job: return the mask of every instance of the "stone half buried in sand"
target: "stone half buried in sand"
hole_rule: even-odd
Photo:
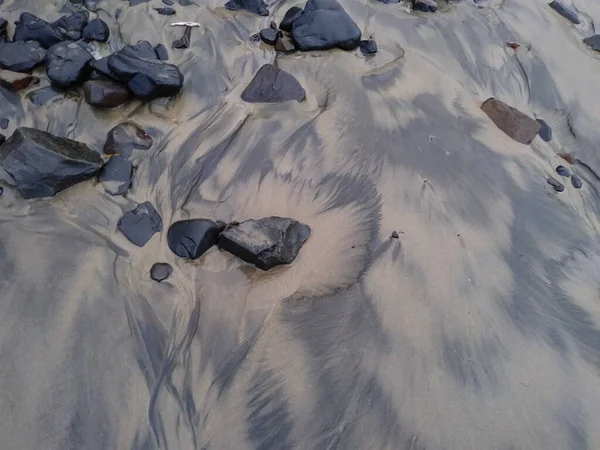
[[[107,193],[114,196],[119,195],[123,195],[127,193],[132,182],[133,170],[133,166],[130,161],[120,156],[116,155],[111,157],[107,163],[100,170],[98,178]]]
[[[587,38],[582,41],[591,48],[596,51],[600,51],[600,35],[597,34]]]
[[[271,64],[266,64],[261,67],[245,90],[241,94],[242,100],[251,103],[274,103],[295,100],[299,102],[304,100],[306,96],[306,92],[294,76],[286,72]]]
[[[153,139],[139,126],[132,122],[124,122],[117,125],[110,130],[103,148],[104,154],[118,154],[125,158],[129,158],[134,150],[148,150],[153,144]]]
[[[359,46],[361,38],[361,32],[357,25],[336,0],[309,0],[306,4],[303,14],[293,22],[292,37],[298,49],[305,51],[338,48],[345,50],[352,50]]]
[[[294,261],[303,245],[310,236],[311,230],[309,226],[292,219],[273,216],[257,220],[248,220],[241,223],[232,225],[222,232],[219,238],[219,247],[262,270],[266,271],[280,265],[290,264]]]
[[[531,144],[542,126],[535,120],[514,108],[494,98],[490,98],[484,102],[481,108],[499,128],[515,141],[527,145]]]
[[[138,247],[142,247],[152,238],[155,233],[162,231],[162,219],[154,207],[150,202],[145,202],[140,204],[134,209],[125,213],[118,221],[117,228],[124,234],[127,239]]]
[[[262,0],[229,0],[225,5],[226,8],[232,11],[245,10],[258,15],[263,16],[268,16],[269,14],[266,3]]]
[[[2,164],[6,172],[13,177],[19,190],[25,199],[33,198],[50,197],[67,188],[92,177],[99,171],[103,163],[101,156],[86,145],[69,139],[57,137],[46,132],[29,128],[18,128],[2,147],[0,156],[3,160]]]
[[[199,258],[214,245],[216,245],[219,235],[225,228],[225,223],[206,219],[191,219],[176,222],[171,225],[168,231],[167,238],[168,245],[172,252],[178,256],[194,260]]]
[[[576,12],[571,9],[564,4],[561,0],[554,0],[548,5],[553,9],[559,14],[574,24],[579,24],[582,22]]]

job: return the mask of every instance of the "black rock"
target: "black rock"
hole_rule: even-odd
[[[295,6],[288,9],[283,18],[280,24],[279,28],[284,31],[291,32],[293,27],[294,22],[302,15],[303,9]]]
[[[120,156],[112,156],[99,172],[99,180],[103,186],[106,192],[113,196],[126,194],[131,184],[133,173],[133,166],[130,161]]]
[[[35,41],[39,42],[41,46],[47,49],[52,46],[65,40],[65,37],[59,28],[29,13],[22,13],[20,17],[18,25],[16,26],[13,38],[14,41]]]
[[[580,24],[581,21],[576,13],[565,5],[559,0],[555,0],[548,5],[562,16],[570,21],[575,24]]]
[[[6,139],[4,135],[0,134],[0,147],[6,140]]]
[[[172,48],[177,49],[185,49],[189,48],[191,41],[191,27],[186,27],[183,36],[179,39],[175,40],[172,44]]]
[[[132,57],[153,59],[157,59],[157,57],[153,47],[151,43],[145,40],[142,40],[133,45],[128,45],[123,48],[119,51]]]
[[[162,61],[165,61],[169,59],[169,55],[167,50],[165,46],[161,44],[159,44],[154,48],[157,58]]]
[[[151,0],[130,0],[129,2],[129,6],[135,6],[143,3],[147,3]]]
[[[8,36],[7,32],[8,28],[8,21],[2,18],[0,18],[0,41],[6,41],[8,40]]]
[[[261,67],[245,90],[241,94],[242,100],[251,103],[272,103],[288,101],[290,100],[303,101],[306,96],[306,92],[294,76],[288,73],[271,64],[266,64]]]
[[[438,8],[437,2],[434,0],[413,0],[413,10],[416,10],[426,12],[436,12]]]
[[[538,123],[539,123],[541,127],[538,133],[539,136],[546,142],[550,142],[552,139],[552,130],[548,124],[542,119],[536,119]]]
[[[377,45],[375,40],[369,39],[371,40],[362,40],[360,43],[360,51],[365,55],[369,55],[374,54],[378,51]]]
[[[168,16],[174,15],[176,14],[176,10],[172,8],[168,7],[161,7],[157,8],[153,8],[161,15],[165,15]]]
[[[225,5],[226,8],[233,11],[244,10],[248,11],[255,14],[262,16],[268,16],[269,14],[266,3],[262,0],[229,0]]]
[[[83,88],[85,100],[89,104],[96,107],[105,108],[114,108],[119,106],[130,100],[131,95],[128,89],[122,84],[116,81],[110,80],[92,80],[84,83]]]
[[[155,281],[159,282],[159,283],[169,278],[173,271],[172,267],[167,263],[155,263],[152,267],[150,273],[151,278]]]
[[[556,169],[557,174],[558,174],[563,177],[569,177],[570,175],[570,170],[565,167],[561,165],[559,165]]]
[[[360,45],[361,31],[355,23],[336,0],[308,0],[303,14],[293,22],[292,36],[297,47],[302,51],[317,50],[325,50],[333,48],[339,48],[345,50],[352,50]]]
[[[3,163],[4,170],[13,177],[21,194],[27,199],[31,198],[50,197],[67,188],[94,176],[102,166],[103,162],[99,155],[86,145],[69,139],[57,137],[46,132],[29,128],[18,128],[2,147],[2,155],[6,157]]]
[[[9,123],[9,119],[7,118],[3,118],[1,119],[0,120],[0,129],[2,129],[4,130],[8,128]]]
[[[133,122],[125,122],[116,126],[109,131],[103,150],[105,154],[118,154],[125,158],[129,158],[134,150],[148,150],[153,144],[153,140],[143,129]]]
[[[549,176],[547,179],[547,183],[551,185],[556,192],[563,192],[565,188],[563,184],[554,178]]]
[[[596,51],[600,51],[600,35],[595,35],[585,39],[584,40],[583,42],[594,50]]]
[[[579,189],[582,187],[582,181],[578,175],[574,174],[571,177],[571,182],[574,188]]]
[[[277,217],[270,217],[257,220],[249,220],[229,227],[221,233],[218,243],[220,248],[265,271],[282,264],[291,264],[295,259],[299,251],[311,234],[311,230],[309,226],[292,219]]]
[[[179,2],[180,6],[184,6],[196,5],[196,3],[195,3],[190,0],[179,0]]]
[[[400,2],[402,0],[377,0],[380,2],[386,4],[395,4]]]
[[[223,222],[206,219],[192,219],[175,222],[171,225],[168,231],[167,238],[168,245],[172,252],[183,258],[194,259],[200,258],[206,251],[217,243],[219,235],[225,228],[225,224]]]
[[[131,211],[126,212],[119,220],[116,227],[123,233],[128,240],[138,247],[142,247],[152,238],[155,233],[162,231],[162,219],[158,213],[150,202],[144,202]]]
[[[26,72],[31,70],[38,65],[45,61],[46,51],[42,48],[38,42],[31,41],[29,42],[0,42],[0,68],[16,72]]]
[[[397,231],[393,231],[391,235],[391,237],[395,239],[399,239],[399,235]]]
[[[169,6],[171,6],[175,4],[174,0],[162,0],[163,3]]]
[[[262,41],[269,45],[273,45],[277,42],[276,41],[280,34],[281,33],[277,30],[270,27],[264,29],[260,31],[260,37]]]
[[[126,84],[135,97],[148,101],[161,97],[168,97],[177,94],[181,89],[183,85],[183,75],[176,66],[162,62],[157,59],[153,48],[151,47],[153,58],[147,58],[131,56],[130,52],[124,49],[112,54],[108,59],[108,67],[111,73],[121,81]]]
[[[94,59],[92,55],[87,50],[77,43],[71,42],[62,42],[51,47],[48,51],[46,57],[46,72],[48,77],[54,86],[65,89],[80,83],[88,79],[92,71],[90,64]]]
[[[84,29],[82,35],[84,40],[89,41],[107,42],[109,38],[110,34],[110,30],[107,24],[102,20],[97,18],[90,21]]]
[[[52,24],[52,25],[58,28],[64,35],[66,34],[70,39],[77,40],[81,38],[81,33],[87,24],[89,17],[87,11],[79,11],[74,13],[67,16],[63,16]]]

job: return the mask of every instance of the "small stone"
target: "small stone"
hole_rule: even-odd
[[[565,5],[559,0],[554,0],[548,5],[553,9],[562,16],[570,21],[574,24],[580,24],[581,22],[577,14]]]
[[[395,231],[393,231],[391,235],[391,237],[395,239],[399,239],[399,234]]]
[[[176,10],[174,8],[168,7],[161,7],[157,8],[153,8],[161,15],[170,16],[176,14]]]
[[[269,14],[266,3],[262,0],[229,0],[225,5],[226,8],[232,11],[245,10],[258,15],[263,16],[268,16]]]
[[[43,49],[38,42],[31,41],[27,42],[0,42],[0,68],[16,72],[27,72],[44,62],[46,55],[46,50]]]
[[[129,90],[121,83],[111,80],[92,80],[84,83],[83,87],[84,95],[86,102],[92,106],[103,108],[114,108],[119,106],[130,100],[131,96]]]
[[[108,161],[102,168],[99,173],[99,180],[107,193],[114,196],[119,195],[123,195],[127,193],[131,184],[133,173],[133,166],[130,161],[120,156],[114,155]]]
[[[97,18],[90,21],[84,29],[82,35],[84,40],[89,41],[107,42],[110,36],[110,30],[107,24],[102,20]]]
[[[15,92],[25,89],[31,85],[39,83],[39,78],[30,75],[9,71],[4,70],[0,70],[0,86]]]
[[[172,266],[167,263],[155,263],[152,267],[150,273],[151,279],[160,283],[170,277],[173,271]]]
[[[61,42],[51,47],[46,56],[46,72],[48,77],[54,86],[65,89],[80,83],[88,79],[92,69],[90,64],[94,59],[92,55],[79,44],[71,42]]]
[[[62,17],[52,24],[59,29],[64,35],[66,34],[69,38],[73,40],[77,40],[81,38],[81,33],[87,24],[89,17],[87,11],[79,11],[74,13],[67,16]]]
[[[192,5],[196,5],[196,3],[195,3],[190,0],[179,0],[179,2],[180,6],[184,6],[183,7]]]
[[[175,5],[173,4],[176,3],[172,0],[162,0],[162,4],[163,3],[169,6]]]
[[[241,95],[242,100],[251,103],[273,103],[294,100],[299,102],[304,100],[306,96],[306,92],[294,76],[286,72],[271,64],[265,64],[259,70]]]
[[[158,44],[154,49],[158,59],[162,61],[165,61],[169,59],[169,55],[167,50],[165,46],[161,44]]]
[[[18,24],[15,29],[13,41],[35,41],[39,42],[41,46],[47,49],[56,44],[64,41],[65,37],[58,27],[43,20],[29,13],[21,13]]]
[[[584,39],[584,41],[583,42],[594,50],[596,51],[600,51],[600,35],[595,35]]]
[[[153,144],[153,140],[143,129],[133,122],[125,122],[116,126],[109,131],[103,150],[105,154],[118,154],[125,158],[129,158],[134,150],[148,150]]]
[[[222,232],[219,238],[218,244],[220,248],[255,266],[260,269],[266,271],[274,267],[285,264],[291,264],[297,256],[301,248],[312,233],[310,227],[290,218],[269,217],[258,220],[248,220],[241,223],[232,225]]]
[[[284,36],[278,36],[276,41],[275,43],[275,47],[276,51],[282,52],[285,53],[294,52],[296,49],[292,39],[288,36],[286,35],[282,35]]]
[[[565,188],[563,184],[554,178],[549,176],[547,179],[547,183],[551,185],[556,192],[563,192]]]
[[[183,36],[179,39],[175,40],[172,44],[172,48],[177,49],[185,49],[189,48],[191,40],[191,33],[192,27],[187,26],[189,27],[186,27]]]
[[[284,31],[290,32],[292,31],[294,22],[302,15],[303,9],[295,6],[288,9],[283,18],[280,24],[279,28]]]
[[[541,127],[538,133],[541,138],[546,142],[550,142],[552,139],[552,130],[548,124],[542,119],[536,119],[536,120],[540,125]]]
[[[559,165],[556,169],[557,174],[558,174],[563,177],[569,177],[570,175],[570,170],[565,167],[561,165]]]
[[[279,35],[279,31],[274,29],[270,27],[264,29],[260,31],[260,37],[263,42],[269,45],[274,45]]]
[[[494,98],[490,98],[484,102],[481,108],[500,129],[515,141],[527,145],[531,144],[541,127],[538,122],[514,108]]]
[[[571,176],[571,180],[572,186],[576,188],[577,189],[581,189],[582,185],[582,181],[578,175],[574,174]]]
[[[199,258],[208,250],[217,243],[219,235],[225,228],[225,224],[223,222],[206,219],[192,219],[175,222],[171,225],[168,231],[167,238],[168,245],[172,252],[178,256],[194,260]]]
[[[6,41],[8,40],[8,36],[7,32],[8,28],[8,22],[6,19],[0,18],[0,42],[2,41]]]
[[[129,5],[130,7],[140,5],[138,4],[147,3],[151,0],[130,0]]]
[[[9,119],[7,118],[4,118],[0,119],[0,129],[6,130],[8,127],[9,123]]]
[[[128,240],[138,247],[142,247],[152,238],[155,233],[162,231],[162,219],[154,207],[150,202],[145,202],[140,204],[134,209],[125,213],[119,220],[116,227],[123,233]]]
[[[115,12],[115,18],[117,21],[120,17],[122,13],[122,9],[120,8],[118,8]]]
[[[508,41],[506,45],[512,49],[515,50],[519,48],[520,46],[520,44],[516,42],[512,41]]]
[[[378,48],[375,40],[369,39],[371,40],[362,40],[360,43],[360,50],[363,55],[369,55],[377,53]]]
[[[426,12],[436,12],[438,8],[436,1],[432,0],[413,0],[413,10],[416,10]]]
[[[570,153],[558,153],[557,155],[572,165],[574,162],[573,155]]]

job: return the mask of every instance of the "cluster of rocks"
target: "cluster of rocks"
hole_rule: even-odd
[[[574,173],[573,173],[567,168],[561,165],[559,165],[555,170],[557,174],[564,178],[570,178],[572,186],[577,189],[581,189],[583,184],[583,183],[580,177]],[[550,175],[547,179],[547,183],[557,192],[564,192],[565,188],[564,184]]]

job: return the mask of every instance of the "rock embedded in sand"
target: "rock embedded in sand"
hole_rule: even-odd
[[[294,100],[299,102],[304,100],[306,96],[306,92],[294,76],[286,72],[271,64],[265,64],[259,70],[241,95],[242,100],[251,103],[273,103]]]
[[[0,70],[0,86],[15,92],[25,89],[32,84],[36,84],[39,82],[39,78],[31,75],[15,72],[4,70]]]
[[[158,14],[167,16],[171,16],[176,14],[176,10],[174,8],[168,7],[159,7],[153,9],[158,12]]]
[[[0,134],[0,147],[6,140],[6,139],[4,135],[2,134]],[[0,153],[1,154],[2,154],[1,150]]]
[[[570,175],[570,170],[565,167],[561,165],[557,166],[556,169],[555,169],[557,173],[558,174],[563,177],[569,177]]]
[[[484,102],[481,108],[496,125],[505,133],[514,140],[525,145],[529,145],[534,139],[541,127],[539,123],[523,113],[499,100],[491,98]]]
[[[151,279],[160,283],[170,277],[173,271],[172,266],[167,263],[155,263],[152,267],[150,273]]]
[[[434,0],[413,0],[412,4],[413,10],[416,10],[426,12],[436,12],[438,8],[437,2]]]
[[[375,40],[369,39],[371,40],[362,40],[360,43],[360,50],[363,55],[369,55],[377,53],[378,50],[377,45]]]
[[[8,28],[8,22],[6,19],[0,18],[0,42],[8,40],[8,36],[7,32]]]
[[[157,58],[162,61],[165,61],[169,59],[169,55],[167,50],[165,46],[161,44],[157,44],[154,49],[156,54]]]
[[[0,42],[0,68],[16,72],[27,72],[44,62],[46,55],[46,50],[43,49],[38,42],[31,41],[27,42]]]
[[[129,5],[130,7],[138,5],[143,3],[147,3],[151,1],[149,0],[130,0],[129,3]]]
[[[574,11],[568,7],[560,0],[554,0],[548,5],[553,9],[559,14],[574,24],[580,24],[581,22],[578,15]]]
[[[311,234],[311,230],[309,226],[292,219],[273,216],[257,220],[248,220],[241,223],[232,225],[220,234],[218,244],[220,248],[232,254],[262,270],[266,271],[283,264],[291,264],[297,256],[299,251]]]
[[[153,140],[143,129],[133,122],[124,122],[112,128],[109,132],[103,150],[105,154],[118,154],[125,158],[129,158],[134,150],[148,150],[153,144]]]
[[[80,44],[72,42],[61,42],[49,48],[46,57],[46,72],[48,77],[54,86],[65,89],[73,86],[87,80],[92,71],[90,64],[94,59],[92,55],[84,48]]]
[[[295,6],[288,9],[285,14],[280,24],[279,28],[284,31],[290,32],[292,31],[294,22],[302,15],[303,9]]]
[[[175,4],[175,1],[173,0],[162,0],[162,3],[167,4],[165,5],[171,6]]]
[[[9,119],[7,118],[4,118],[0,119],[0,129],[5,130],[8,128],[9,123]]]
[[[594,50],[596,51],[600,51],[600,35],[595,35],[584,39],[584,41],[583,42]]]
[[[293,24],[292,37],[297,47],[302,51],[319,50],[327,50],[333,48],[339,48],[343,50],[352,50],[359,46],[361,37],[361,32],[357,25],[336,0],[308,0],[303,13]]]
[[[62,33],[64,35],[73,40],[77,40],[81,38],[81,34],[88,22],[89,16],[87,11],[79,11],[74,13],[67,16],[62,17],[53,23],[52,25],[58,28]]]
[[[577,174],[572,174],[571,179],[572,186],[576,188],[577,189],[581,189],[582,185],[582,181],[579,176],[575,175]]]
[[[285,35],[281,35],[283,36],[278,36],[276,41],[275,43],[275,47],[276,51],[282,52],[285,53],[293,52],[297,49],[296,48],[293,41],[290,36]]]
[[[103,108],[114,108],[119,106],[130,100],[131,96],[129,90],[121,83],[111,80],[92,80],[84,83],[83,87],[84,95],[86,102],[92,106]]]
[[[98,178],[107,193],[114,196],[119,195],[123,195],[128,192],[132,180],[133,172],[133,166],[130,161],[120,156],[116,155],[110,158],[102,168],[99,173]]]
[[[119,220],[116,227],[123,233],[128,240],[138,247],[142,247],[152,238],[155,233],[162,231],[162,219],[154,207],[150,202],[145,202],[140,204],[134,209],[125,213]]]
[[[263,16],[268,16],[269,14],[266,3],[262,0],[229,0],[225,5],[226,8],[233,11],[245,10],[258,15]]]
[[[35,41],[39,42],[41,46],[47,49],[56,44],[64,41],[65,37],[58,27],[43,20],[29,13],[22,13],[20,16],[18,25],[16,26],[13,41]]]
[[[110,36],[110,30],[107,24],[103,20],[96,18],[88,22],[87,26],[83,29],[82,36],[85,41],[90,41],[107,42]]]
[[[261,30],[259,34],[262,41],[267,44],[270,45],[275,45],[276,41],[280,34],[278,30],[271,27],[270,27],[262,30]]]
[[[171,225],[168,231],[167,238],[168,245],[172,252],[178,256],[194,260],[199,258],[213,246],[217,244],[219,234],[226,228],[223,222],[206,219],[191,219],[176,222]]]
[[[536,120],[540,125],[541,127],[538,133],[541,138],[546,142],[550,142],[552,139],[552,130],[548,124],[542,119],[536,119]]]
[[[2,147],[2,157],[6,156],[3,163],[4,170],[13,177],[21,194],[27,199],[53,196],[65,189],[78,183],[93,177],[102,167],[103,162],[99,154],[84,144],[68,139],[55,136],[43,131],[27,128],[18,128]]]
[[[183,36],[179,39],[175,40],[172,44],[172,48],[177,49],[188,49],[191,43],[191,33],[192,27],[188,26],[187,26],[184,31],[184,32]]]
[[[563,192],[565,188],[563,184],[554,178],[550,176],[547,179],[547,183],[551,185],[556,192]]]
[[[558,153],[557,155],[566,161],[570,164],[573,164],[574,162],[573,155],[570,153]]]

